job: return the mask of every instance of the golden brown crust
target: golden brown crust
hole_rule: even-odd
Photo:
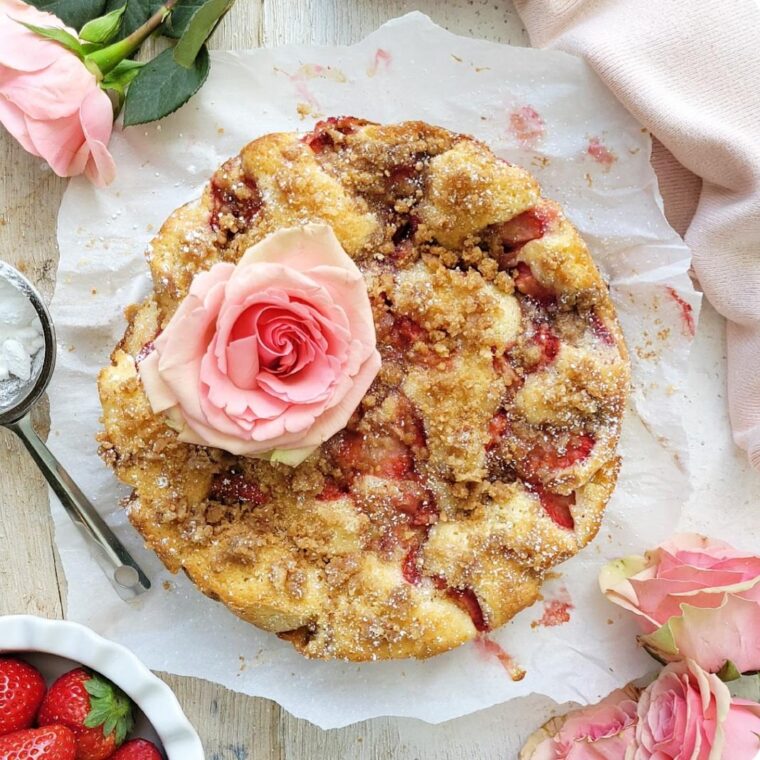
[[[199,201],[180,208],[167,220],[148,251],[155,292],[141,305],[128,310],[128,329],[98,381],[105,419],[101,454],[134,491],[128,506],[131,521],[170,570],[184,569],[202,591],[250,622],[281,635],[307,656],[358,660],[431,656],[502,624],[536,599],[544,572],[577,552],[595,535],[617,476],[616,448],[628,385],[627,355],[607,289],[577,232],[526,171],[497,159],[482,142],[419,122],[383,126],[345,117],[320,123],[309,135],[271,134],[254,141],[217,171]],[[347,427],[297,468],[236,457],[221,451],[181,443],[162,417],[152,414],[135,369],[186,293],[194,275],[220,261],[236,261],[248,247],[276,229],[314,221],[328,222],[364,274],[374,311],[383,368]]]

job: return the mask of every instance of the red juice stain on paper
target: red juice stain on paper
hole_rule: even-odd
[[[541,618],[532,622],[530,627],[535,628],[539,626],[548,627],[553,627],[565,624],[570,621],[570,613],[574,608],[569,593],[563,588],[558,593],[556,597],[552,599],[544,601],[544,611]]]
[[[673,287],[668,286],[666,289],[671,299],[676,303],[680,310],[684,331],[689,337],[694,337],[696,333],[696,327],[693,314],[693,307],[681,297]]]
[[[388,69],[392,60],[392,56],[391,53],[384,49],[378,48],[375,53],[372,64],[367,68],[367,77],[373,77],[380,72]]]
[[[522,680],[526,676],[526,671],[519,667],[512,656],[507,653],[500,645],[491,639],[485,634],[481,633],[475,639],[476,650],[489,659],[494,657],[503,666],[512,681],[517,682]]]
[[[284,70],[275,68],[275,70],[285,75],[291,82],[296,90],[297,94],[309,105],[319,109],[319,104],[317,99],[313,94],[306,83],[310,80],[317,78],[330,80],[335,82],[344,83],[348,81],[344,72],[336,68],[313,63],[305,63],[299,67],[295,73],[291,74]]]
[[[598,163],[605,167],[607,170],[615,163],[617,159],[616,155],[607,148],[598,137],[594,137],[589,140],[587,149],[587,153]]]
[[[539,113],[532,106],[526,105],[514,111],[510,114],[509,121],[510,131],[519,143],[525,148],[532,147],[543,137],[545,130],[545,124]]]

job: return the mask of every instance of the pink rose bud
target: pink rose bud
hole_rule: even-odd
[[[598,704],[572,712],[562,718],[551,721],[528,740],[520,755],[520,760],[632,760],[637,719],[637,703],[626,690],[616,690]]]
[[[669,665],[661,671],[659,677],[644,690],[639,700],[635,760],[756,760],[760,751],[760,705],[742,700],[732,700],[727,686],[716,675],[705,672],[694,662],[689,660]]]
[[[760,670],[760,557],[736,550],[728,544],[692,534],[678,535],[644,556],[629,557],[606,565],[600,576],[600,586],[609,600],[637,614],[643,633],[639,641],[660,660],[675,661],[687,658],[693,659],[708,672],[718,672],[730,661],[740,673]]]
[[[304,227],[279,230],[249,249],[236,265],[221,262],[194,277],[189,293],[154,343],[155,349],[139,365],[139,374],[153,411],[166,412],[181,441],[224,449],[234,454],[277,460],[296,466],[321,444],[345,426],[380,368],[372,310],[363,276],[328,226],[311,224]]]
[[[102,186],[111,182],[115,174],[114,162],[106,147],[111,135],[113,123],[113,108],[109,97],[101,90],[95,77],[77,56],[58,43],[30,31],[21,22],[41,27],[55,27],[64,29],[76,38],[76,33],[54,15],[40,11],[18,0],[0,0],[0,121],[27,151],[46,160],[57,175],[67,177],[84,173],[94,184]]]

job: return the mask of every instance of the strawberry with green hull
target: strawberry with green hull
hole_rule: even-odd
[[[0,736],[0,757],[4,760],[76,760],[77,756],[77,748],[76,739],[72,731],[63,725],[51,725],[42,728],[26,729]]]
[[[76,760],[106,760],[122,745],[133,724],[132,703],[128,697],[109,681],[82,668],[78,668],[61,676],[51,687],[42,704],[38,717],[38,725],[63,724],[75,734],[77,747]]]
[[[36,669],[24,661],[11,658],[0,658],[0,736],[32,726],[35,717],[45,695],[46,687],[43,677]]]

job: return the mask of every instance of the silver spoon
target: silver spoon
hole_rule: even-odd
[[[94,556],[121,598],[129,600],[147,591],[151,585],[149,579],[114,534],[90,502],[34,430],[31,421],[31,409],[46,390],[53,373],[56,355],[56,345],[54,327],[48,311],[40,295],[27,279],[11,266],[0,261],[0,277],[25,296],[32,305],[39,317],[44,339],[44,348],[37,353],[33,361],[32,376],[28,383],[19,382],[6,393],[0,394],[0,425],[12,430],[22,441],[70,517],[82,532],[93,550]],[[13,383],[13,380],[5,380],[2,384]]]

